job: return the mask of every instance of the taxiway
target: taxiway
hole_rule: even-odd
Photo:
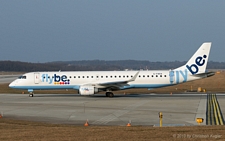
[[[166,94],[133,94],[129,95],[115,94],[115,98],[109,98],[104,95],[99,94],[92,96],[81,96],[77,94],[35,94],[34,97],[28,97],[28,95],[22,94],[0,94],[0,112],[4,117],[43,122],[83,125],[87,119],[90,125],[119,125],[124,126],[130,121],[132,125],[151,126],[159,126],[159,120],[158,113],[162,111],[163,117],[163,126],[174,126],[197,125],[196,118],[200,117],[206,119],[207,102],[207,94],[203,93],[197,94],[172,94],[174,95]],[[217,94],[217,98],[221,109],[221,113],[225,113],[225,94]],[[206,124],[205,119],[202,125]]]

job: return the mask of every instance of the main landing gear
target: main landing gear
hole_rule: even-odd
[[[106,92],[106,97],[112,98],[113,96],[114,98],[114,94],[111,92]]]

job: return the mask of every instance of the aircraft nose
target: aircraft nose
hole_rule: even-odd
[[[10,89],[11,88],[15,87],[15,83],[13,82],[12,81],[9,85]]]

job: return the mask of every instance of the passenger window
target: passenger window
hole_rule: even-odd
[[[76,78],[76,76],[73,77]]]
[[[86,77],[89,78],[89,76]]]
[[[141,77],[140,74],[139,77]]]
[[[100,77],[103,78],[103,76]]]
[[[80,78],[80,76],[77,77]]]
[[[166,75],[163,76],[166,77]]]
[[[145,77],[145,75],[142,76]]]

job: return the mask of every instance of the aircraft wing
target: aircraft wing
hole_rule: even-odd
[[[137,77],[139,73],[139,71],[130,79],[121,81],[117,81],[103,82],[97,82],[82,84],[83,86],[87,85],[85,86],[95,86],[101,88],[106,88],[114,90],[118,90],[122,87],[125,86],[129,86],[129,84],[127,83],[134,81],[135,81],[135,80]],[[80,89],[78,88],[73,88],[76,89]]]
[[[96,83],[99,85],[104,86],[115,85],[113,86],[118,85],[120,86],[121,85],[125,86],[123,85],[129,85],[127,83],[132,81],[136,81],[135,80],[137,77],[139,73],[138,71],[131,79],[123,81],[116,81],[108,82]]]
[[[118,90],[122,87],[125,86],[129,86],[129,84],[126,84],[132,81],[136,81],[135,80],[137,77],[139,73],[139,70],[131,79],[123,81],[115,81],[107,82],[97,83],[97,85],[106,87],[107,88],[113,89],[114,90]]]

